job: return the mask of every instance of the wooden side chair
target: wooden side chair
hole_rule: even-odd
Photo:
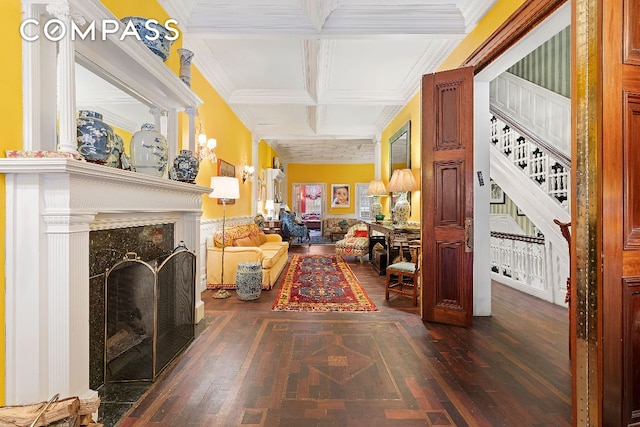
[[[419,242],[412,242],[409,246],[409,251],[411,255],[411,261],[398,261],[386,267],[386,288],[385,297],[388,302],[390,293],[396,293],[402,295],[409,296],[413,298],[414,305],[418,305],[419,274],[420,270],[420,246]]]

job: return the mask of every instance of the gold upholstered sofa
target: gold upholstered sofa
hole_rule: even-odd
[[[267,290],[272,288],[287,262],[289,243],[283,240],[279,234],[264,234],[255,223],[225,227],[224,274],[224,289],[235,289],[237,268],[240,263],[247,262],[259,262],[262,267],[262,289]],[[222,229],[207,237],[207,263],[206,272],[208,289],[219,289],[221,281],[222,265]]]

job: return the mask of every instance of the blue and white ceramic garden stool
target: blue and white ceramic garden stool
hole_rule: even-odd
[[[260,262],[245,262],[238,264],[236,276],[236,288],[237,298],[245,301],[258,299],[261,295],[262,281],[262,267]]]

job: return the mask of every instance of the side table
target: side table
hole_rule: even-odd
[[[242,262],[238,264],[236,276],[236,290],[238,299],[246,301],[258,299],[261,295],[262,277],[262,267],[260,262]]]
[[[265,227],[262,231],[266,234],[281,234],[281,228],[277,227],[271,228]]]

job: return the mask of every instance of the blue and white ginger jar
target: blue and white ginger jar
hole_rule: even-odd
[[[174,160],[173,164],[172,179],[185,182],[193,183],[197,176],[199,169],[199,160],[193,154],[191,150],[181,150],[179,155]]]
[[[107,164],[116,146],[116,140],[114,132],[111,126],[103,122],[103,115],[97,112],[86,110],[81,110],[77,119],[77,137],[78,151],[87,161],[100,164]]]
[[[111,153],[106,162],[106,165],[112,167],[117,168],[121,168],[121,156],[124,152],[124,143],[122,139],[119,134],[114,134],[115,144],[114,142],[114,147]]]
[[[141,40],[151,51],[162,59],[162,61],[166,61],[170,53],[170,49],[173,41],[166,38],[172,34],[163,25],[153,22],[146,24],[149,19],[135,16],[122,18],[121,21],[126,25],[130,25],[129,22],[132,22]],[[154,41],[149,38],[155,38],[155,33],[146,28],[145,24],[150,27],[158,31],[159,35]]]
[[[166,139],[161,133],[157,131],[155,125],[148,123],[142,125],[141,130],[134,133],[132,137],[130,146],[132,167],[138,172],[152,176],[163,177],[167,169],[168,155],[168,145]]]

